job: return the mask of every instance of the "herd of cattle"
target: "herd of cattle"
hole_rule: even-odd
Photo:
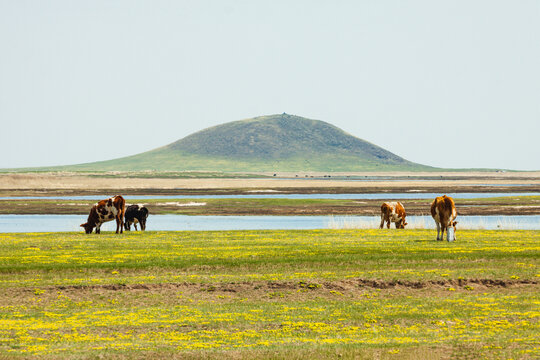
[[[115,219],[117,227],[116,229],[116,233],[123,233],[123,229],[130,230],[132,223],[137,231],[137,223],[141,225],[141,230],[145,231],[146,225],[146,220],[149,213],[146,207],[138,205],[129,205],[126,209],[124,197],[118,195],[111,198],[100,201],[92,206],[86,223],[79,225],[85,229],[86,234],[91,234],[95,226],[96,230],[96,233],[99,234],[101,225],[104,223]]]
[[[131,205],[126,208],[124,198],[119,195],[100,201],[92,206],[87,222],[79,225],[85,229],[86,234],[90,234],[96,227],[96,233],[100,234],[100,228],[103,223],[116,219],[116,233],[123,233],[123,229],[129,230],[132,223],[137,231],[137,223],[141,225],[141,230],[145,231],[146,225],[146,220],[149,213],[146,207],[138,205]],[[455,219],[457,215],[455,204],[452,198],[445,195],[435,199],[431,205],[431,214],[437,226],[437,240],[443,240],[445,230],[447,234],[447,241],[453,241],[456,239],[455,232],[457,223]],[[380,228],[382,229],[386,221],[388,229],[390,226],[390,222],[394,222],[397,229],[404,229],[407,224],[406,219],[406,213],[403,205],[399,202],[384,202],[381,207],[381,219]]]
[[[437,240],[443,240],[445,230],[447,235],[447,241],[453,241],[457,239],[455,234],[457,221],[454,220],[457,216],[457,212],[454,201],[451,197],[444,195],[440,197],[436,197],[434,201],[432,202],[430,211],[432,216],[435,221],[437,229]],[[381,219],[380,228],[382,229],[386,221],[387,225],[387,228],[390,228],[390,222],[394,222],[397,229],[404,229],[407,224],[406,219],[406,213],[403,205],[399,202],[384,202],[381,207]]]

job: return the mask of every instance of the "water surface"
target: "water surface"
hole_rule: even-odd
[[[148,219],[147,230],[171,230],[246,230],[279,229],[290,230],[313,229],[366,228],[378,228],[381,218],[377,216],[199,216],[177,215],[151,215]],[[84,231],[79,225],[86,221],[86,216],[80,215],[0,215],[0,232],[47,232]],[[459,221],[458,228],[479,229],[509,229],[540,230],[540,214],[531,216],[460,216],[456,219]],[[408,228],[434,228],[434,222],[431,216],[408,216],[406,220],[409,224]],[[102,231],[115,231],[116,227],[115,221],[111,221],[102,226]]]

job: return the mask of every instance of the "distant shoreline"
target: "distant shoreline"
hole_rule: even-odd
[[[342,194],[389,193],[407,193],[411,194],[432,193],[438,194],[459,193],[504,193],[506,199],[498,201],[479,199],[460,203],[460,215],[540,215],[540,202],[536,196],[522,197],[511,195],[517,193],[537,193],[540,197],[540,172],[484,173],[448,173],[391,173],[335,174],[329,175],[313,174],[314,178],[303,178],[277,177],[243,178],[241,174],[236,178],[232,174],[230,178],[180,178],[138,177],[136,173],[91,173],[82,175],[77,173],[32,173],[0,174],[0,197],[80,196],[87,195],[105,196],[119,194],[129,197],[135,195],[147,195],[159,200],[160,196],[189,195],[204,197],[210,195],[231,195],[284,194]],[[216,199],[201,207],[175,206],[155,203],[151,205],[155,214],[220,215],[379,215],[381,200],[354,201],[340,200],[311,201],[305,200],[270,200],[244,199],[240,201],[232,199]],[[8,200],[1,200],[4,214],[42,214],[46,213],[63,214],[86,214],[91,202],[77,201],[77,206],[66,200]],[[409,214],[426,214],[428,199],[403,200]],[[344,180],[342,176],[370,176],[367,180]],[[372,179],[377,176],[385,179]]]
[[[119,192],[135,194],[207,194],[216,193],[235,194],[246,193],[252,190],[308,193],[317,192],[342,193],[391,192],[516,192],[515,187],[519,187],[519,192],[540,192],[540,172],[472,172],[468,173],[454,172],[423,173],[409,172],[353,173],[299,173],[294,175],[290,173],[271,175],[259,173],[257,178],[245,178],[246,174],[232,174],[228,177],[172,177],[168,172],[168,177],[161,177],[160,173],[143,175],[128,172],[84,173],[62,172],[58,173],[0,173],[0,196],[16,196],[25,192],[26,196],[52,193],[56,195],[77,193],[82,194],[93,194],[101,192]],[[193,176],[197,173],[188,173]]]

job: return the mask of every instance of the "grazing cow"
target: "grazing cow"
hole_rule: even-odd
[[[85,229],[86,234],[92,233],[94,226],[96,229],[96,233],[99,234],[101,225],[105,222],[115,219],[117,227],[116,229],[116,233],[123,233],[123,228],[124,222],[123,222],[125,210],[125,199],[121,196],[118,195],[111,198],[99,201],[99,202],[92,206],[87,222],[79,225]]]
[[[146,227],[146,220],[149,214],[149,212],[147,208],[141,205],[129,205],[126,209],[125,216],[125,220],[124,224],[126,230],[130,231],[131,224],[133,224],[135,228],[135,231],[137,231],[137,223],[140,223],[142,232]]]
[[[457,221],[454,221],[457,216],[455,204],[452,198],[445,195],[444,196],[436,198],[433,202],[431,206],[431,214],[434,219],[436,223],[437,229],[437,240],[443,240],[445,229],[447,233],[447,241],[453,241],[457,239],[455,234]],[[439,239],[439,234],[442,229],[442,231]]]
[[[405,210],[403,206],[400,202],[384,202],[381,207],[381,219],[380,228],[382,229],[386,220],[387,224],[387,228],[390,228],[390,222],[394,222],[397,229],[404,229],[407,224],[405,220],[406,214]]]

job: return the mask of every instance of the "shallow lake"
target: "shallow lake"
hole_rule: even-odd
[[[126,195],[124,197],[128,203],[134,200],[155,199],[216,199],[239,198],[248,198],[285,199],[379,199],[383,200],[388,199],[432,199],[443,194],[439,193],[421,193],[414,191],[403,193],[376,193],[354,194],[323,194],[319,193],[315,194],[275,194],[263,192],[259,192],[247,195]],[[509,193],[447,193],[447,195],[457,199],[488,198],[510,196],[538,196],[540,193],[536,192],[511,192]],[[0,200],[30,200],[47,199],[70,200],[101,200],[109,197],[112,195],[88,195],[86,196],[70,196],[18,197],[0,197]]]
[[[251,230],[274,229],[294,230],[307,229],[379,228],[380,217],[376,216],[197,216],[175,215],[151,215],[148,220],[147,230]],[[0,215],[0,232],[39,232],[82,231],[80,224],[86,221],[86,216],[80,215]],[[458,216],[458,229],[507,229],[540,230],[540,215],[532,216]],[[435,228],[434,222],[431,216],[408,216],[406,220],[409,224],[408,228],[423,228],[428,229]],[[102,226],[102,231],[114,231],[117,225],[113,221],[106,223]]]

